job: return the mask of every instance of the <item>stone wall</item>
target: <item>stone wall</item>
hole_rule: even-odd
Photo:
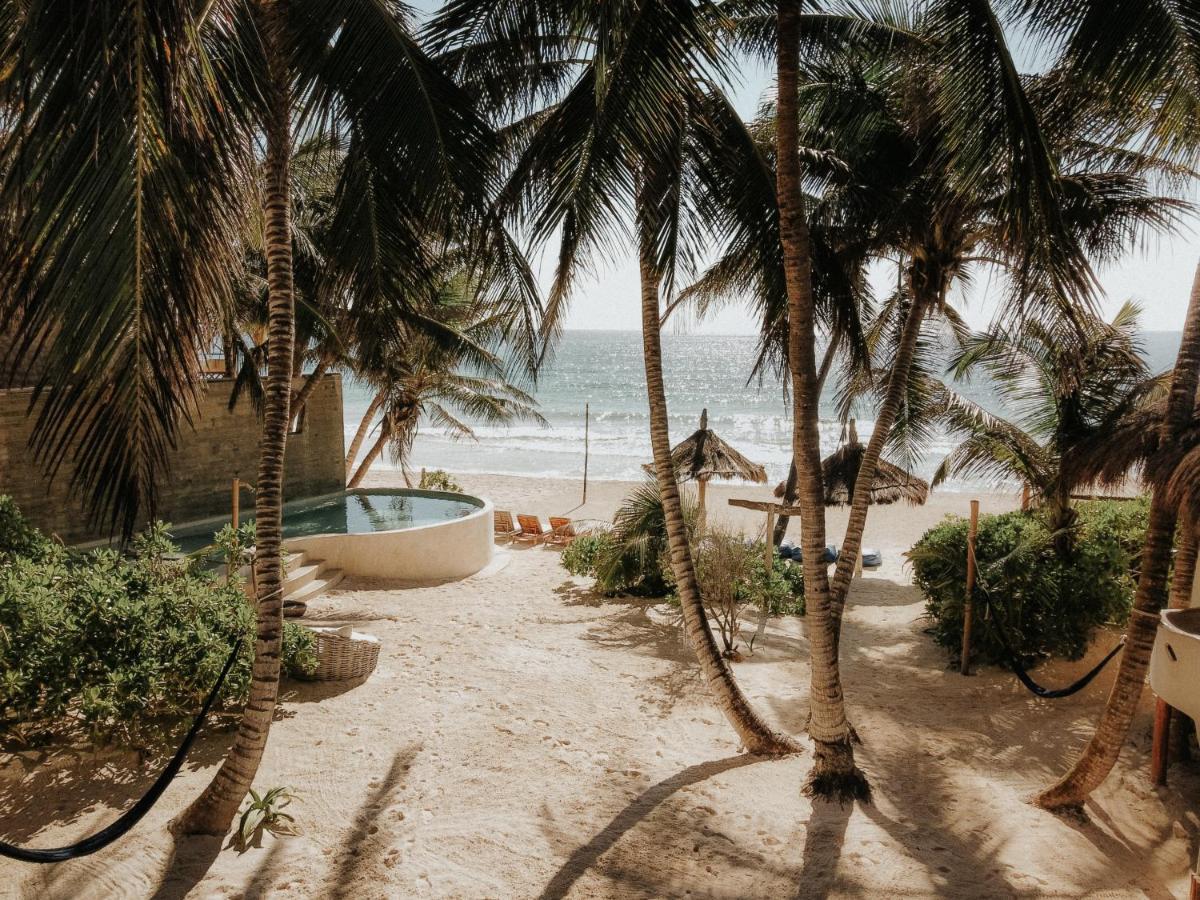
[[[207,382],[193,429],[184,429],[160,488],[158,518],[178,523],[229,513],[231,478],[252,484],[256,481],[261,422],[248,400],[241,401],[231,413],[227,406],[233,382],[218,380]],[[46,532],[56,534],[70,544],[106,537],[91,527],[80,501],[71,495],[69,465],[50,482],[33,459],[27,445],[33,422],[26,414],[31,394],[27,389],[0,390],[0,494],[10,494],[33,523]],[[341,375],[326,375],[308,400],[302,431],[289,435],[286,454],[285,499],[289,500],[342,490],[345,483]],[[253,505],[253,495],[247,492],[241,498],[243,508]]]

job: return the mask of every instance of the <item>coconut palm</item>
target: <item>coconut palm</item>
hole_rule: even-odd
[[[539,242],[559,235],[558,266],[547,304],[547,334],[555,334],[579,267],[593,255],[604,255],[631,229],[639,267],[643,339],[652,449],[676,582],[687,633],[714,698],[750,752],[779,754],[793,751],[797,744],[775,733],[751,708],[715,642],[701,601],[671,457],[660,337],[662,300],[697,247],[703,220],[690,214],[691,185],[703,177],[695,147],[709,122],[734,115],[713,81],[720,59],[712,31],[712,7],[679,0],[630,0],[606,4],[570,3],[552,6],[532,2],[514,9],[474,0],[453,4],[432,27],[436,45],[459,58],[463,71],[482,95],[491,97],[498,115],[529,114],[508,131],[515,141],[510,194],[529,233]]]
[[[502,349],[503,337],[513,324],[451,284],[446,292],[458,294],[455,300],[445,299],[430,314],[462,336],[462,340],[448,342],[426,334],[401,331],[395,340],[373,347],[369,358],[360,358],[351,353],[346,361],[354,375],[373,389],[372,399],[358,429],[354,443],[359,446],[378,416],[378,435],[353,473],[347,465],[348,487],[358,487],[377,459],[388,449],[392,458],[404,468],[422,421],[441,429],[454,439],[475,439],[473,424],[503,425],[524,419],[544,423],[530,394],[509,381],[504,362],[489,346]]]
[[[78,437],[76,465],[97,509],[110,509],[127,529],[153,502],[153,488],[199,380],[196,355],[223,321],[235,274],[244,198],[261,148],[262,229],[267,293],[267,340],[261,454],[257,485],[257,633],[251,692],[234,745],[209,788],[183,817],[184,830],[224,833],[258,767],[274,709],[279,675],[282,477],[294,364],[294,298],[291,175],[293,135],[344,134],[347,144],[326,251],[333,296],[406,314],[398,299],[416,293],[427,272],[423,228],[448,225],[467,204],[487,201],[492,139],[469,99],[416,45],[405,7],[366,0],[313,4],[226,0],[211,3],[91,4],[85,17],[69,4],[51,1],[4,5],[7,73],[0,83],[0,107],[13,123],[4,140],[3,208],[17,220],[16,239],[2,250],[4,318],[15,317],[23,349],[51,361],[39,390],[49,401],[39,410],[37,450],[58,464]]]
[[[1103,95],[1131,148],[1163,154],[1192,166],[1200,147],[1195,126],[1200,105],[1200,37],[1196,26],[1200,13],[1194,0],[1131,0],[1116,7],[1099,0],[1021,0],[1032,34],[1042,36],[1060,55],[1060,67],[1066,78],[1094,95]],[[1145,470],[1155,489],[1140,571],[1141,575],[1118,675],[1093,737],[1071,770],[1057,783],[1041,793],[1034,802],[1047,808],[1080,806],[1109,774],[1125,741],[1142,689],[1158,622],[1156,612],[1163,604],[1176,520],[1173,504],[1164,489],[1170,480],[1181,444],[1189,439],[1200,360],[1200,271],[1198,267],[1170,390],[1157,431],[1157,447]]]
[[[708,427],[707,408],[701,414],[699,429],[672,449],[670,455],[676,481],[696,481],[698,486],[696,516],[697,529],[704,531],[706,516],[705,498],[707,483],[714,478],[742,480],[754,483],[765,483],[767,479],[766,471],[762,466],[752,462],[727,443]],[[653,474],[653,465],[644,465],[644,469]]]
[[[982,370],[993,382],[1004,405],[1016,415],[1012,421],[990,413],[940,384],[936,390],[935,412],[953,433],[965,438],[940,464],[933,481],[935,486],[949,477],[964,476],[1017,479],[1028,485],[1044,512],[1058,552],[1066,557],[1072,551],[1071,530],[1076,518],[1070,495],[1095,480],[1089,475],[1097,465],[1113,466],[1111,438],[1125,421],[1155,407],[1165,393],[1164,380],[1150,376],[1141,354],[1137,334],[1140,308],[1127,302],[1109,323],[1092,316],[1080,316],[1078,332],[1067,334],[1038,322],[1028,323],[1020,332],[1000,331],[978,334],[967,341],[949,367],[956,379]]]

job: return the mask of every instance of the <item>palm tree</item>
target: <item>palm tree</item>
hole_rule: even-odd
[[[632,218],[640,281],[643,344],[653,456],[685,628],[714,699],[751,753],[781,754],[794,751],[798,745],[773,731],[755,712],[739,687],[711,632],[701,600],[671,457],[660,335],[663,293],[671,290],[678,269],[685,267],[702,223],[687,214],[696,159],[695,137],[711,116],[732,113],[711,80],[720,60],[710,28],[711,7],[678,0],[632,0],[606,4],[578,3],[550,7],[532,3],[516,10],[468,0],[449,7],[431,31],[438,47],[458,56],[463,72],[482,95],[491,98],[498,115],[528,114],[507,130],[514,142],[510,195],[534,240],[545,240],[561,229],[556,277],[548,298],[546,334],[556,335],[577,269],[590,254],[610,248]]]
[[[939,383],[935,389],[934,414],[965,440],[949,453],[934,475],[934,486],[953,476],[1015,478],[1030,486],[1044,513],[1058,553],[1066,558],[1072,551],[1071,531],[1076,518],[1070,495],[1095,480],[1091,474],[1098,464],[1112,466],[1110,439],[1124,421],[1146,409],[1164,393],[1162,379],[1151,377],[1141,356],[1137,334],[1140,308],[1127,302],[1109,323],[1088,315],[1080,315],[1078,333],[1066,333],[1038,322],[1027,323],[1020,332],[998,331],[972,336],[949,366],[955,378],[964,378],[981,369],[996,387],[1001,400],[1018,416],[1015,422],[990,413]]]
[[[223,834],[251,783],[263,751],[277,695],[282,620],[280,538],[283,469],[294,363],[294,300],[290,176],[293,134],[345,134],[347,144],[325,258],[332,297],[354,297],[355,306],[385,308],[407,317],[401,301],[427,282],[425,229],[447,231],[451,221],[487,200],[493,168],[491,132],[473,111],[473,103],[415,44],[404,8],[368,0],[313,5],[221,0],[213,3],[91,4],[85,17],[69,4],[49,0],[30,4],[4,3],[6,51],[13,76],[0,80],[0,108],[12,123],[3,141],[3,208],[16,222],[15,239],[1,251],[3,317],[15,319],[22,353],[49,360],[35,449],[57,466],[78,442],[74,461],[95,507],[129,530],[141,512],[153,512],[153,489],[199,382],[198,352],[225,322],[237,268],[243,199],[261,146],[263,241],[267,295],[267,373],[257,494],[257,629],[251,693],[233,746],[210,786],[180,821],[184,830]]]
[[[361,361],[351,353],[348,360],[351,373],[371,385],[374,394],[357,432],[365,435],[379,416],[378,436],[351,476],[348,465],[348,487],[357,487],[385,449],[390,449],[392,457],[404,467],[422,421],[442,429],[453,439],[475,439],[472,421],[490,425],[509,424],[520,419],[544,423],[532,396],[508,380],[503,360],[487,347],[503,345],[503,336],[513,326],[504,316],[475,302],[472,295],[459,293],[455,300],[442,300],[442,308],[430,313],[463,336],[461,341],[447,342],[428,335],[406,333],[376,349],[371,359]]]
[[[1129,145],[1192,164],[1200,147],[1195,127],[1200,104],[1200,38],[1194,25],[1199,11],[1193,1],[1137,0],[1122,4],[1116,16],[1111,4],[1094,0],[1022,0],[1034,34],[1044,35],[1061,55],[1060,66],[1066,78],[1093,93],[1103,93]],[[1050,809],[1081,806],[1110,773],[1126,738],[1142,690],[1158,621],[1157,610],[1163,605],[1177,516],[1174,504],[1166,489],[1184,447],[1191,442],[1195,392],[1200,371],[1200,270],[1198,266],[1164,414],[1157,430],[1156,448],[1145,471],[1154,490],[1137,591],[1118,674],[1095,733],[1068,774],[1036,797],[1036,804]]]

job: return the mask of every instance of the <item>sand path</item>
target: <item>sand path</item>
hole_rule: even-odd
[[[28,898],[577,897],[1167,898],[1184,896],[1189,853],[1195,850],[1200,773],[1178,765],[1169,790],[1154,791],[1145,777],[1149,719],[1144,708],[1118,772],[1097,796],[1087,822],[1068,822],[1033,809],[1022,799],[1057,773],[1085,737],[1109,685],[1104,677],[1069,701],[1038,701],[996,669],[968,679],[946,670],[943,656],[922,632],[920,597],[898,576],[869,576],[857,584],[846,622],[845,678],[854,720],[865,741],[858,754],[876,789],[871,806],[812,805],[798,793],[810,756],[774,761],[748,759],[704,696],[697,670],[667,612],[635,601],[600,599],[561,570],[553,550],[512,550],[500,571],[451,584],[418,587],[354,581],[311,606],[309,618],[353,622],[384,640],[380,666],[367,682],[353,686],[288,684],[257,784],[297,787],[299,835],[272,838],[241,855],[210,840],[172,841],[164,824],[203,788],[229,737],[211,733],[158,808],[126,840],[90,858],[58,866],[31,867],[0,861],[0,896]],[[0,785],[0,818],[6,837],[43,846],[66,842],[106,821],[150,780],[117,762],[92,772],[40,770]],[[808,671],[803,619],[770,628],[767,643],[736,669],[753,700],[785,729],[797,732],[804,719]],[[1089,663],[1052,666],[1043,678],[1060,684]]]

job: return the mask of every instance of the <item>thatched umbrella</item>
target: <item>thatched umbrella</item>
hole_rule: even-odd
[[[854,419],[849,422],[848,439],[839,449],[822,461],[823,478],[825,487],[824,501],[827,506],[848,505],[851,501],[865,449],[859,440]],[[924,505],[929,491],[928,483],[897,466],[880,459],[877,464],[874,480],[869,495],[869,502],[873,504],[890,504],[902,500],[914,505]],[[782,498],[785,493],[786,483],[782,482],[775,488],[775,496]]]
[[[697,524],[702,529],[706,518],[705,495],[707,482],[713,478],[728,479],[740,479],[760,484],[767,482],[767,474],[762,466],[750,461],[708,428],[707,409],[702,411],[699,429],[672,449],[671,459],[678,481],[696,480],[698,487]],[[647,464],[642,467],[653,475],[654,469],[652,464]]]

